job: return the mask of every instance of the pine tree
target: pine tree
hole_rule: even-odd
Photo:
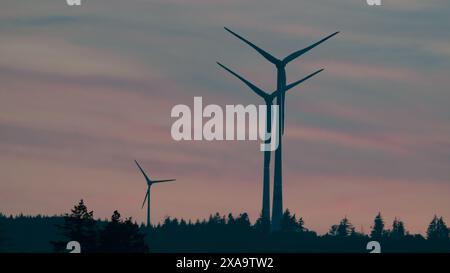
[[[449,233],[450,231],[443,219],[443,217],[440,217],[437,224],[438,228],[438,232],[439,236],[438,237],[446,240],[449,239]]]
[[[281,223],[281,231],[286,232],[294,232],[298,231],[298,225],[295,214],[293,215],[292,216],[289,210],[286,210],[282,216]]]
[[[394,238],[401,238],[405,237],[406,232],[404,227],[404,223],[396,218],[395,217],[392,227],[392,231],[390,232],[390,236]]]
[[[298,231],[301,232],[306,232],[309,230],[305,227],[305,223],[302,217],[300,217],[297,224],[298,226]]]
[[[339,225],[332,225],[330,228],[329,232],[328,233],[329,235],[334,236],[338,236],[338,229]]]
[[[89,211],[84,203],[82,198],[77,205],[75,205],[70,214],[66,214],[64,217],[64,225],[58,225],[57,228],[61,230],[62,234],[66,239],[65,241],[53,242],[54,247],[55,251],[60,252],[65,252],[66,244],[70,241],[76,241],[80,243],[81,247],[81,251],[84,253],[96,252],[98,251],[97,244],[97,231],[96,222],[93,217],[93,211]]]
[[[247,213],[241,213],[235,220],[235,225],[241,230],[247,230],[250,228],[251,224]]]
[[[224,217],[221,217],[219,213],[217,211],[214,215],[210,215],[208,222],[208,225],[215,226],[217,226],[224,225],[226,221],[225,219],[225,215]]]
[[[373,239],[377,240],[381,239],[385,232],[384,227],[384,219],[383,221],[380,211],[375,218],[374,221],[374,225],[370,234],[370,237]]]
[[[233,217],[232,213],[229,213],[228,215],[227,224],[230,225],[234,225],[235,221],[234,217]]]
[[[108,253],[135,253],[144,252],[148,251],[148,247],[145,243],[145,234],[141,233],[138,225],[132,222],[131,218],[126,219],[125,221],[121,220],[121,214],[116,210],[113,214],[110,222],[106,226],[100,233],[100,251]]]
[[[251,224],[247,213],[241,213],[238,217],[234,218],[231,213],[228,216],[228,220],[226,224],[226,230],[237,236],[237,234],[241,234],[249,232],[251,229]]]
[[[262,233],[267,234],[270,232],[270,223],[269,219],[266,218],[261,215],[260,216],[256,221],[253,227],[255,230]]]
[[[330,229],[329,234],[333,236],[342,237],[347,237],[355,234],[355,229],[346,216],[340,221],[339,225],[333,225]]]
[[[430,240],[448,240],[449,238],[449,229],[445,223],[442,217],[437,218],[436,214],[433,219],[429,225],[427,232],[427,238]]]

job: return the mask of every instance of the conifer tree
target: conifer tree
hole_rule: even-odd
[[[385,232],[384,227],[384,219],[383,221],[380,211],[375,218],[374,220],[374,224],[371,231],[370,236],[373,239],[377,240],[381,239]]]
[[[427,232],[427,238],[430,240],[448,240],[449,238],[449,229],[441,216],[439,218],[435,215],[433,219],[429,225]]]
[[[55,251],[60,252],[66,252],[66,244],[70,241],[76,241],[80,243],[81,247],[81,251],[84,253],[97,252],[98,250],[97,239],[97,231],[96,222],[93,217],[93,211],[89,211],[84,203],[82,198],[77,205],[75,205],[70,214],[66,214],[64,217],[64,224],[57,226],[66,240],[56,242],[52,242],[54,246]]]
[[[139,227],[136,223],[133,223],[131,218],[122,221],[120,213],[116,210],[112,215],[111,220],[101,232],[100,235],[100,252],[127,253],[134,253],[145,252],[149,250],[145,242],[145,234],[141,233]]]
[[[404,223],[396,218],[395,217],[392,227],[392,231],[390,232],[390,236],[394,238],[401,238],[405,237],[406,232],[405,230]]]

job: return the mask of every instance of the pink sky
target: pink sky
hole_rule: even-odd
[[[323,66],[325,71],[288,94],[284,160],[284,206],[305,219],[307,227],[322,233],[346,215],[358,230],[368,231],[376,214],[381,211],[389,227],[395,217],[401,218],[411,232],[424,232],[435,213],[450,220],[450,142],[448,78],[445,73],[450,67],[450,54],[442,45],[448,44],[448,38],[430,30],[441,24],[438,2],[427,5],[417,1],[415,11],[430,20],[427,25],[415,32],[404,12],[398,5],[369,14],[367,10],[344,1],[341,7],[334,4],[327,7],[311,1],[288,1],[272,14],[273,2],[264,1],[253,11],[254,1],[234,1],[215,5],[207,1],[193,1],[188,4],[173,0],[126,4],[121,1],[113,1],[106,6],[92,1],[76,12],[49,0],[31,10],[21,1],[8,1],[0,12],[0,140],[0,209],[4,214],[58,214],[67,212],[82,197],[99,218],[109,217],[115,209],[139,221],[145,221],[145,211],[140,209],[146,185],[133,163],[136,158],[153,178],[176,178],[177,182],[154,186],[152,193],[152,221],[157,222],[168,216],[196,219],[207,217],[210,213],[249,212],[253,221],[261,209],[262,154],[256,141],[234,142],[175,142],[170,135],[170,110],[177,104],[193,105],[193,96],[202,96],[205,104],[260,104],[260,100],[238,82],[215,66],[215,61],[220,60],[271,92],[275,82],[273,68],[250,49],[222,30],[226,24],[279,56],[285,55],[337,30],[343,33],[288,66],[288,81],[293,81]]]

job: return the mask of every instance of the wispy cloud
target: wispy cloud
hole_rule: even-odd
[[[222,27],[229,26],[278,56],[286,55],[338,30],[342,33],[288,66],[288,81],[322,67],[327,70],[288,94],[285,163],[286,207],[292,208],[306,219],[308,226],[324,231],[346,213],[358,225],[368,228],[373,217],[380,209],[389,219],[400,215],[411,230],[420,232],[435,212],[450,218],[449,180],[450,146],[448,77],[445,73],[450,66],[447,37],[443,36],[441,30],[449,27],[448,7],[443,0],[423,1],[386,0],[378,10],[350,0],[329,2],[292,0],[279,2],[264,0],[232,1],[181,0],[133,1],[87,1],[77,10],[68,8],[63,1],[19,1],[7,0],[0,10],[0,82],[0,205],[4,213],[59,213],[68,210],[78,198],[84,197],[100,217],[107,217],[114,208],[139,220],[145,219],[139,208],[145,186],[132,161],[139,158],[153,176],[178,178],[176,184],[158,188],[153,199],[158,205],[154,215],[156,222],[165,215],[198,218],[214,211],[227,212],[249,211],[253,219],[259,214],[262,175],[259,142],[174,142],[170,136],[170,109],[178,103],[193,105],[193,96],[203,96],[205,104],[263,103],[244,86],[225,74],[215,64],[216,59],[223,61],[269,92],[276,86],[274,68],[251,49],[226,33]]]

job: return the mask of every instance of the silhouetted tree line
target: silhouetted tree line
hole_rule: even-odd
[[[328,233],[324,235],[317,235],[317,233],[306,228],[303,218],[298,218],[287,209],[283,214],[280,232],[269,232],[268,224],[259,218],[253,226],[245,212],[235,218],[233,215],[223,216],[217,213],[212,215],[206,220],[193,222],[175,218],[166,218],[163,223],[152,228],[147,236],[151,252],[286,252],[368,252],[365,247],[369,241],[375,240],[380,242],[383,252],[450,252],[449,230],[442,217],[435,216],[429,226],[426,238],[419,234],[413,235],[406,231],[404,223],[396,218],[393,222],[391,229],[385,229],[384,222],[380,212],[375,218],[370,234],[368,235],[356,231],[348,218],[344,217],[338,224],[332,225]]]
[[[40,252],[53,252],[53,248],[49,240],[56,240],[63,239],[59,237],[57,229],[55,225],[63,223],[63,218],[60,216],[44,216],[40,215],[32,216],[25,216],[22,214],[12,216],[0,215],[0,224],[2,231],[0,251],[7,252],[27,252],[31,253]]]
[[[382,252],[450,252],[449,229],[442,217],[434,216],[427,229],[426,238],[419,234],[411,234],[406,230],[405,225],[400,219],[395,218],[390,229],[386,228],[381,213],[376,216],[369,235],[358,232],[347,217],[331,227],[327,234],[321,235],[306,228],[304,220],[287,210],[283,214],[280,232],[269,232],[269,223],[260,218],[252,225],[247,213],[242,213],[236,216],[215,214],[210,215],[208,219],[193,221],[168,217],[161,223],[152,227],[138,226],[131,218],[123,219],[119,213],[115,210],[110,220],[96,220],[82,200],[65,216],[41,216],[29,217],[21,215],[15,217],[0,215],[0,245],[6,245],[6,251],[25,252],[49,252],[48,246],[42,242],[46,241],[53,248],[49,251],[67,252],[66,246],[69,241],[79,241],[82,252],[192,252],[368,252],[365,247],[369,241],[375,240],[380,242]],[[25,243],[19,239],[24,237]]]
[[[145,234],[140,229],[138,225],[132,221],[132,218],[122,219],[120,214],[116,209],[111,217],[110,221],[102,224],[98,224],[93,215],[93,211],[88,210],[82,199],[71,211],[71,213],[64,216],[64,223],[61,225],[57,225],[57,227],[64,237],[64,240],[52,242],[56,252],[67,252],[66,248],[67,242],[72,241],[80,242],[82,253],[105,252],[133,253],[147,252],[148,248],[145,242]]]

